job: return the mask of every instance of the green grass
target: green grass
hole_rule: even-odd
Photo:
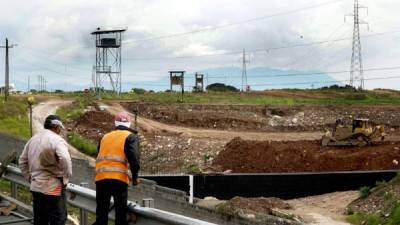
[[[383,215],[377,214],[357,213],[350,215],[347,219],[348,222],[355,225],[399,225],[400,223],[400,204],[396,204],[398,205],[394,207],[392,211],[388,217],[386,217]]]
[[[213,92],[199,93],[185,92],[183,103],[194,104],[233,104],[256,105],[346,105],[350,104],[371,105],[378,105],[387,104],[400,105],[400,92],[394,91],[356,91],[349,89],[314,89],[310,90],[292,89],[282,89],[263,92],[250,92],[246,93],[234,92]],[[102,93],[101,100],[129,101],[146,102],[166,104],[179,103],[181,98],[181,92],[145,92],[141,91],[139,94],[134,92],[124,93],[120,95],[109,93]],[[69,92],[59,94],[52,94],[64,98],[74,99],[81,102],[90,101],[98,101],[97,97],[93,93]],[[68,112],[64,115],[70,114],[74,116],[74,112]]]
[[[400,200],[391,192],[385,191],[384,188],[390,185],[400,185],[400,171],[395,178],[388,182],[379,182],[375,188],[364,187],[360,189],[361,198],[363,195],[367,196],[372,193],[375,193],[375,195],[383,195],[381,196],[384,200],[383,205],[379,206],[379,210],[375,213],[359,213],[361,212],[354,213],[350,208],[348,214],[347,221],[352,224],[357,225],[400,225]],[[383,215],[387,213],[388,215]]]
[[[67,140],[70,144],[83,153],[90,156],[95,157],[97,154],[97,147],[94,143],[89,140],[88,140],[76,133],[72,132],[67,135]]]
[[[361,187],[359,191],[360,195],[360,198],[364,199],[368,197],[371,193],[371,187],[363,186],[365,187]]]
[[[0,102],[0,133],[8,134],[26,140],[30,137],[30,132],[28,114],[28,105],[26,99],[12,97],[6,102],[4,102],[3,98]]]
[[[383,220],[379,215],[375,214],[356,213],[354,214],[349,216],[347,219],[348,222],[355,225],[383,225]]]
[[[196,104],[233,104],[256,105],[346,105],[350,104],[371,105],[378,105],[387,104],[400,105],[400,94],[396,93],[385,94],[379,93],[373,91],[353,92],[346,90],[283,90],[285,93],[280,96],[275,96],[274,91],[261,93],[262,92],[240,93],[217,93],[213,92],[207,93],[185,93],[183,103]],[[147,92],[147,93],[138,95],[133,93],[125,94],[118,96],[113,95],[103,96],[103,100],[126,100],[142,102],[147,102],[167,104],[179,103],[181,94],[176,92],[170,93],[163,92],[151,93]]]

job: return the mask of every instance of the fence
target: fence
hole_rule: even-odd
[[[142,225],[147,225],[151,224],[156,225],[213,225],[215,224],[169,212],[149,207],[141,206],[134,202],[128,201],[129,213],[133,213],[137,215],[137,220],[135,224]],[[79,219],[81,225],[88,225],[87,214],[88,212],[95,213],[96,205],[96,191],[74,184],[68,184],[67,188],[69,204],[80,209],[80,215]],[[18,167],[8,166],[6,172],[3,176],[3,178],[11,182],[11,197],[16,199],[17,193],[17,186],[19,185],[29,187],[29,184],[22,175]],[[147,206],[151,205],[151,200],[143,200],[148,203]],[[113,211],[110,214],[110,219],[113,219]]]

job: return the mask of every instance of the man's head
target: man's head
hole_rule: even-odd
[[[60,118],[56,115],[49,115],[45,120],[44,124],[44,128],[47,129],[51,130],[56,133],[60,135],[61,129],[64,129],[64,127],[62,123]]]
[[[121,126],[128,127],[128,129],[131,125],[129,114],[126,112],[120,112],[115,115],[114,122],[116,127]]]

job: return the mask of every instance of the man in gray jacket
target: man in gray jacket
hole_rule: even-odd
[[[65,189],[72,174],[72,165],[67,143],[59,134],[64,127],[59,117],[54,115],[49,115],[46,119],[44,125],[45,129],[39,132],[30,139],[26,145],[19,159],[19,165],[24,176],[30,183],[30,188],[33,198],[34,225],[65,225],[67,218],[66,200]]]

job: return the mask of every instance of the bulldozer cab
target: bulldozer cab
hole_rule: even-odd
[[[367,119],[354,119],[352,122],[352,128],[353,132],[357,131],[358,130],[363,130],[368,128],[369,126],[369,120]]]
[[[368,119],[364,119],[356,118],[352,120],[347,122],[337,123],[335,128],[333,134],[336,140],[342,140],[350,138],[352,138],[354,135],[361,134],[368,136],[371,131],[372,133],[372,131],[370,124]]]

